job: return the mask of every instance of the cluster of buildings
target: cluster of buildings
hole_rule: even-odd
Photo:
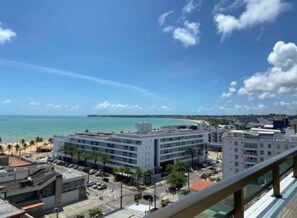
[[[87,175],[69,171],[60,172],[50,164],[37,164],[21,159],[18,157],[6,155],[2,155],[0,158],[0,217],[24,217],[37,216],[47,210],[56,208],[58,211],[63,205],[77,201],[86,197],[86,189]],[[1,211],[1,205],[8,205],[9,203],[14,204],[9,207],[11,209]],[[14,212],[19,214],[11,215]]]

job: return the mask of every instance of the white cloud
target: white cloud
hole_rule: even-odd
[[[236,93],[236,89],[237,83],[236,81],[232,81],[230,84],[230,86],[228,90],[228,92],[223,92],[220,97],[221,98],[223,99],[228,98],[232,96],[235,91]]]
[[[141,106],[137,105],[122,104],[118,103],[119,104],[113,104],[108,101],[104,101],[106,102],[103,102],[99,104],[94,107],[94,110],[102,110],[100,111],[107,110],[122,110],[120,111],[127,110],[142,110],[143,108]]]
[[[11,100],[9,99],[7,99],[2,102],[3,104],[7,104],[11,103]]]
[[[54,75],[66,77],[94,83],[101,85],[113,87],[120,88],[136,92],[141,94],[148,95],[154,95],[154,94],[147,90],[143,88],[128,84],[109,80],[102,79],[97,77],[84,75],[85,74],[80,74],[62,70],[51,68],[25,63],[13,61],[8,60],[0,59],[0,65],[3,64],[15,67],[29,69],[34,72],[35,71],[44,74]]]
[[[202,2],[202,0],[188,0],[184,7],[183,8],[183,13],[190,13],[196,9],[200,6],[201,6]]]
[[[288,9],[288,4],[283,2],[283,0],[244,0],[245,6],[245,11],[237,18],[231,15],[227,15],[219,13],[215,14],[214,19],[218,29],[218,33],[222,34],[222,40],[236,30],[240,30],[262,24],[274,22],[278,15],[284,11]]]
[[[268,55],[268,61],[272,64],[272,68],[267,69],[265,72],[257,73],[248,78],[244,80],[244,86],[238,90],[239,95],[256,96],[262,99],[269,97],[275,97],[278,95],[296,95],[297,91],[297,46],[293,43],[285,43],[280,41],[275,44],[272,52]]]
[[[190,22],[189,22],[186,20],[183,27],[180,27],[176,28],[173,32],[173,37],[174,39],[179,41],[186,47],[193,46],[199,43],[199,36],[200,30],[199,32],[200,23]]]
[[[159,25],[161,26],[165,23],[166,17],[175,12],[172,10],[167,12],[166,12],[161,15],[158,19]]]
[[[165,27],[164,26],[163,30],[165,33],[170,32],[172,32],[174,29],[174,27],[170,25]]]
[[[31,106],[38,106],[42,104],[39,102],[32,101],[28,104]]]
[[[11,41],[12,38],[16,37],[16,33],[12,30],[7,28],[2,27],[2,23],[0,21],[0,44],[3,44],[7,42]]]
[[[214,7],[213,13],[221,13],[230,12],[244,5],[245,0],[220,0]]]
[[[174,109],[172,108],[171,108],[165,105],[162,105],[160,108],[161,111],[169,111]]]

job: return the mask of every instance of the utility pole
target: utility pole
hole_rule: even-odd
[[[123,196],[122,191],[122,182],[121,180],[120,193],[121,193],[120,200],[120,209],[124,208],[122,206],[123,201],[122,203],[123,198],[122,200]]]
[[[157,198],[156,193],[157,183],[155,183],[154,190],[154,208],[156,208],[156,196]]]

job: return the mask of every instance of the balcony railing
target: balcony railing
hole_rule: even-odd
[[[160,218],[174,217],[178,218],[193,217],[201,214],[228,197],[230,201],[230,196],[233,196],[233,204],[230,211],[222,215],[228,217],[233,216],[237,218],[244,217],[244,207],[252,201],[255,197],[259,197],[268,187],[272,185],[274,197],[278,198],[281,197],[280,188],[280,177],[289,171],[293,168],[293,176],[297,179],[297,147],[295,147],[278,155],[256,165],[221,181],[199,192],[190,195],[172,204],[150,214],[145,217]],[[252,184],[255,180],[260,182],[263,185],[258,189],[253,188],[246,192],[246,188],[255,185]],[[267,178],[269,175],[271,179],[269,182]]]

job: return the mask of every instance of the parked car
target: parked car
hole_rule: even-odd
[[[98,176],[103,176],[103,172],[102,174],[101,170],[99,170],[93,175]]]
[[[90,175],[95,174],[97,171],[94,169],[90,169],[89,172]]]
[[[144,196],[143,194],[143,199],[150,201],[153,201],[154,198],[153,197],[151,194],[145,194]]]
[[[97,189],[98,185],[96,184],[95,183],[92,187],[95,189]]]
[[[81,171],[88,173],[90,169],[89,167],[83,167],[83,170]]]
[[[98,190],[102,190],[107,188],[108,187],[104,184],[100,184],[102,185],[98,185],[97,188]]]
[[[91,181],[90,180],[87,184],[87,187],[90,187],[95,185],[95,182]]]

